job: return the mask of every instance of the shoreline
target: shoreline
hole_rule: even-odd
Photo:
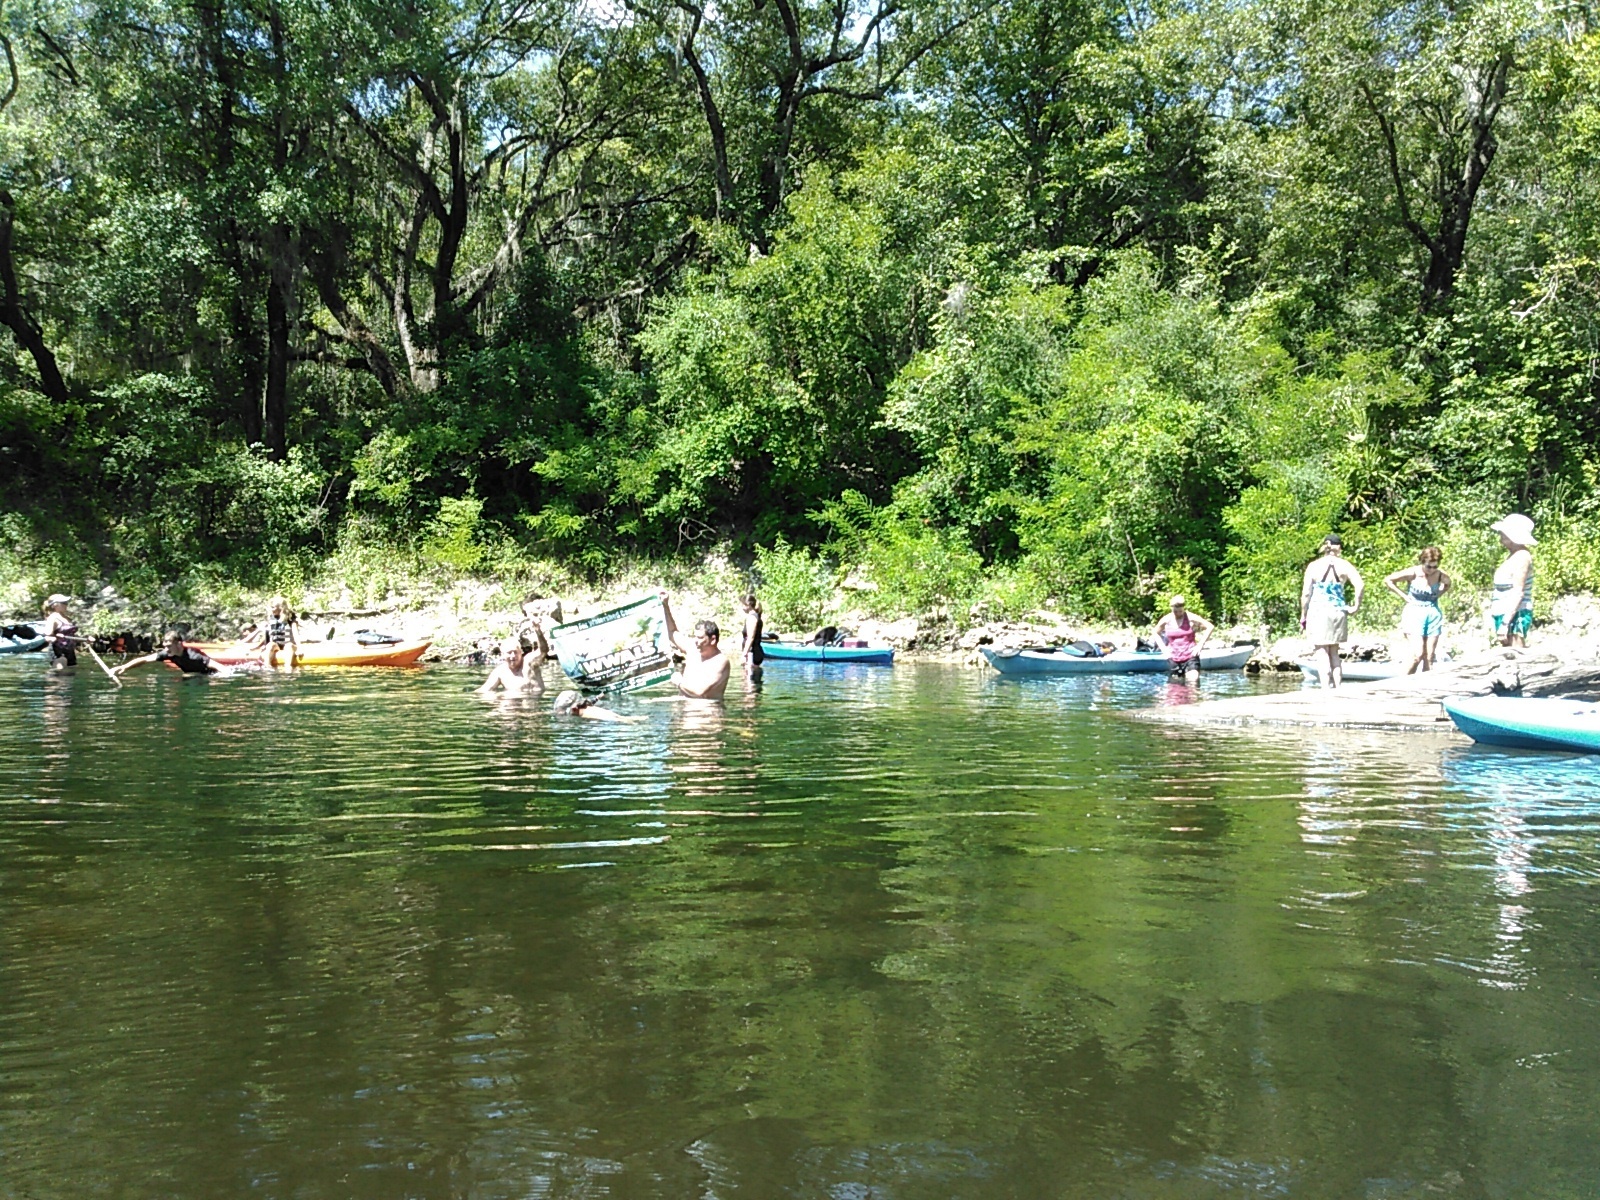
[[[602,586],[582,585],[568,579],[494,581],[466,578],[389,591],[380,601],[357,596],[344,586],[303,589],[300,602],[301,638],[308,642],[343,637],[365,628],[432,642],[424,662],[485,662],[522,621],[519,604],[526,598],[557,606],[563,622],[584,618],[654,590],[667,590],[681,622],[708,616],[722,625],[725,649],[740,625],[733,598],[739,590],[726,568],[713,564],[697,574],[704,582],[666,579],[659,588],[648,580],[669,571],[642,571]],[[974,617],[962,622],[946,611],[887,619],[842,607],[825,621],[866,640],[892,646],[904,661],[987,668],[979,649],[986,646],[1060,645],[1077,638],[1132,649],[1151,629],[1083,620],[1041,609],[1014,621]],[[166,626],[176,626],[195,639],[227,640],[264,616],[266,591],[176,598],[165,594],[153,600],[127,598],[111,584],[102,584],[74,604],[81,628],[101,636],[128,632],[157,638]],[[1531,635],[1529,649],[1574,659],[1600,659],[1600,597],[1582,593],[1549,600]],[[1245,670],[1293,672],[1315,649],[1300,636],[1274,636],[1258,624],[1216,628],[1214,646],[1256,641],[1258,650]],[[1394,662],[1407,652],[1399,633],[1356,629],[1341,654],[1346,662]],[[1439,650],[1459,661],[1495,649],[1486,618],[1448,623]],[[38,621],[40,615],[18,611],[14,591],[6,623]],[[769,627],[792,638],[810,633]]]

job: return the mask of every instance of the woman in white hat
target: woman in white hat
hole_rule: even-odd
[[[1514,512],[1490,526],[1498,535],[1508,557],[1495,570],[1490,610],[1496,635],[1503,646],[1525,647],[1533,615],[1533,571],[1531,547],[1537,545],[1531,517]]]
[[[44,602],[43,634],[48,640],[51,651],[51,665],[54,670],[61,671],[76,666],[76,648],[81,639],[78,635],[78,627],[69,612],[70,598],[60,593],[50,595]]]

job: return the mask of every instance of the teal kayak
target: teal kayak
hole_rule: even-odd
[[[886,646],[870,647],[847,647],[828,645],[762,642],[763,657],[768,660],[893,665],[894,649]]]
[[[1006,676],[1027,676],[1073,674],[1149,674],[1170,672],[1172,665],[1166,654],[1160,652],[1116,650],[1102,655],[1078,656],[1055,649],[1030,649],[1016,650],[981,647],[979,652],[995,670]],[[1201,651],[1199,667],[1203,670],[1237,670],[1243,668],[1255,653],[1255,643],[1248,645]]]
[[[1501,696],[1445,699],[1443,707],[1460,730],[1478,742],[1490,745],[1523,748],[1571,750],[1581,753],[1600,753],[1600,705],[1587,701]]]
[[[37,637],[26,639],[20,639],[8,636],[0,637],[0,654],[16,654],[33,652],[43,649],[48,641],[43,637]]]

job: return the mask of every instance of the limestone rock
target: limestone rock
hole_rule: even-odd
[[[856,636],[874,643],[883,643],[898,649],[907,649],[915,645],[920,631],[920,623],[914,618],[905,618],[888,623],[870,620],[861,622],[856,629]]]

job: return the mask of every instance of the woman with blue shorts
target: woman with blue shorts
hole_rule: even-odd
[[[1416,565],[1392,573],[1385,578],[1383,585],[1406,601],[1399,628],[1408,641],[1412,660],[1406,674],[1430,670],[1435,659],[1438,642],[1443,631],[1444,619],[1438,601],[1453,586],[1449,576],[1438,568],[1443,555],[1437,546],[1426,546],[1418,553]]]

